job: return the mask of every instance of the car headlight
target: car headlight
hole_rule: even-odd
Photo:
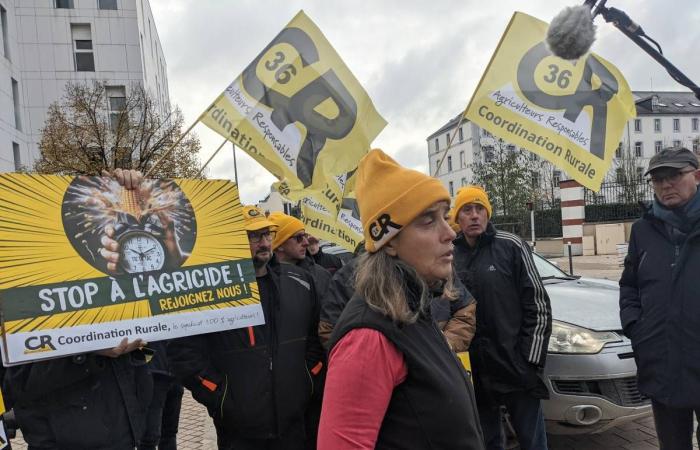
[[[552,353],[579,354],[594,354],[600,352],[604,345],[610,342],[619,342],[623,340],[616,332],[598,332],[563,322],[554,320],[552,323],[552,333],[549,341],[548,352]]]

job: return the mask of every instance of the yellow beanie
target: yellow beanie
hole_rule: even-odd
[[[458,233],[461,231],[460,227],[456,220],[455,208],[454,207],[449,210],[448,215],[448,219],[447,221],[450,226],[452,230]]]
[[[449,202],[450,195],[440,181],[417,171],[404,168],[381,150],[376,149],[371,151],[360,161],[357,175],[356,196],[364,232],[366,250],[371,253],[376,251],[398,234],[402,227],[407,225],[427,208],[436,202],[443,200]]]
[[[279,212],[274,212],[270,214],[269,219],[277,228],[275,237],[272,243],[272,249],[274,250],[284,243],[296,233],[305,229],[305,225],[299,219]]]
[[[249,205],[243,206],[244,227],[246,231],[256,231],[265,228],[273,228],[274,230],[275,224],[269,221],[262,210],[255,206]]]
[[[455,213],[455,222],[458,222],[458,215],[463,206],[473,203],[481,205],[486,209],[488,218],[491,218],[492,214],[492,207],[487,194],[481,186],[469,185],[459,189],[456,196],[454,209]]]

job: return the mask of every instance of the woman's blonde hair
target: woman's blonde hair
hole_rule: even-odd
[[[421,314],[429,308],[432,299],[428,285],[418,274],[415,269],[398,258],[392,256],[381,250],[373,253],[365,253],[359,256],[354,283],[356,292],[362,296],[371,309],[389,317],[395,322],[402,324],[410,324],[415,322]],[[452,300],[458,298],[458,293],[454,286],[452,275],[445,282],[443,289],[443,297]],[[408,301],[408,294],[409,285],[414,285],[418,287],[419,303],[417,308],[411,308]]]

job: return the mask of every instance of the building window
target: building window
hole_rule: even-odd
[[[21,170],[22,166],[19,143],[14,142],[12,143],[13,149],[14,165],[15,171],[19,172]]]
[[[635,119],[634,122],[634,131],[637,132],[641,132],[642,130],[642,128],[641,119]]]
[[[681,140],[674,140],[673,143],[673,147],[680,148],[682,145]]]
[[[561,171],[557,170],[554,170],[553,173],[552,177],[552,181],[554,186],[559,186],[561,179]]]
[[[463,135],[463,130],[461,126],[458,131],[459,137],[459,141],[462,142],[464,140]]]
[[[675,132],[679,132],[680,130],[680,119],[676,118],[674,118],[673,121],[673,131]]]
[[[7,13],[5,8],[0,4],[0,26],[2,27],[2,31],[1,35],[2,39],[2,44],[4,55],[8,60],[10,59],[9,44],[8,38],[7,21]]]
[[[462,177],[461,180],[461,186],[465,186],[467,183],[467,179],[464,177]]]
[[[449,193],[451,197],[454,196],[454,185],[453,181],[449,181]]]
[[[94,72],[95,70],[93,47],[90,26],[89,24],[71,24],[71,31],[74,49],[76,71],[85,71]]]
[[[644,173],[645,171],[643,167],[636,167],[636,176],[638,181],[643,181]]]
[[[105,89],[108,100],[110,125],[112,132],[117,133],[122,113],[126,111],[126,92],[124,86],[106,86]]]
[[[616,181],[619,183],[624,183],[625,181],[625,174],[623,169],[621,168],[617,168],[616,171]]]
[[[462,151],[460,153],[460,168],[464,168],[466,167],[465,158],[465,153],[466,152]]]
[[[700,140],[696,139],[697,140],[693,141],[692,148],[693,146],[693,152],[695,152],[697,154],[699,152]]]
[[[446,147],[449,147],[450,141],[450,137],[449,133],[450,132],[446,133]]]
[[[98,0],[98,9],[105,10],[117,10],[117,0]]]
[[[659,118],[655,118],[654,121],[654,132],[659,133],[661,132],[661,119]]]
[[[15,126],[16,129],[22,131],[21,120],[21,115],[19,94],[19,90],[18,83],[15,79],[11,78],[11,82],[14,112]]]
[[[55,8],[60,9],[72,9],[74,8],[73,1],[74,0],[55,0]]]
[[[699,131],[699,124],[700,120],[697,118],[692,118],[692,131],[696,132]]]
[[[437,137],[435,140],[435,150],[436,152],[439,151],[439,140]]]
[[[618,146],[615,151],[615,157],[617,158],[621,158],[622,156],[622,143],[621,141],[618,145]]]
[[[535,171],[532,171],[531,174],[531,182],[533,187],[538,187],[540,184],[540,173]]]
[[[642,142],[637,141],[636,143],[635,141],[635,156],[637,157],[641,157],[643,152],[642,146]]]
[[[485,162],[491,162],[493,161],[495,157],[494,152],[494,148],[492,147],[485,147],[484,152],[485,150],[485,153],[484,158]]]
[[[453,170],[452,167],[452,158],[453,157],[449,156],[447,158],[447,168],[448,172],[451,172]]]
[[[663,143],[662,145],[662,141],[655,141],[655,153],[659,153],[662,149]]]

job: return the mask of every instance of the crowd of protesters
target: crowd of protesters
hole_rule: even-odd
[[[551,329],[550,301],[533,263],[531,248],[517,236],[496,229],[490,221],[493,210],[487,192],[474,185],[460,189],[451,208],[450,196],[439,180],[401,166],[380,150],[373,150],[359,163],[356,190],[365,241],[348,264],[324,252],[299,219],[280,213],[267,214],[253,205],[242,208],[265,324],[154,343],[125,340],[117,348],[7,368],[3,388],[30,450],[176,449],[177,418],[184,385],[214,420],[219,450],[260,449],[504,449],[503,413],[506,409],[522,450],[548,448],[541,402],[548,395],[542,377]],[[698,315],[682,313],[693,308],[686,274],[700,254],[695,250],[698,222],[698,160],[688,150],[667,150],[651,161],[649,171],[657,195],[648,212],[634,227],[622,281],[621,304],[622,323],[635,348],[642,391],[651,396],[660,440],[672,449],[685,449],[693,427],[692,414],[698,412],[700,395],[680,395],[673,385],[683,384],[681,391],[696,393],[699,362],[690,346],[673,346],[673,338],[697,339]],[[113,174],[128,189],[136,189],[142,178],[136,171]],[[662,276],[644,261],[667,264],[673,270]]]

